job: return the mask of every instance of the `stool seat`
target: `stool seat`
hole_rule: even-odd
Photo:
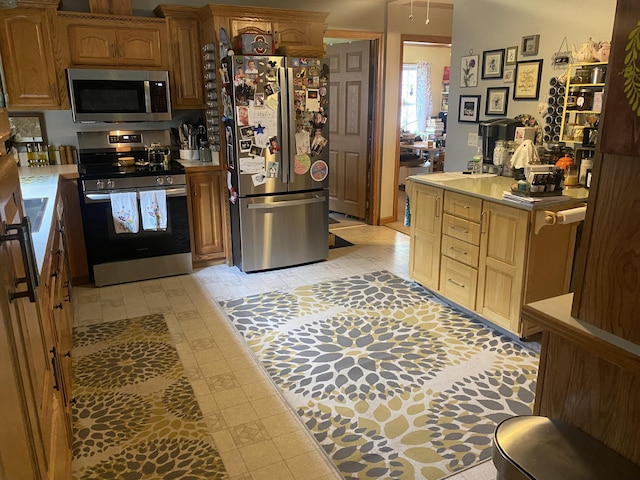
[[[640,480],[640,468],[589,435],[575,427],[556,420],[538,416],[517,416],[503,421],[496,428],[494,433],[492,455],[493,462],[498,472],[497,480],[602,480],[606,479],[625,480]]]

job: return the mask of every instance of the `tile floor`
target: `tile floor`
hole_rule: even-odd
[[[193,274],[99,288],[74,287],[76,325],[84,325],[154,313],[164,314],[178,351],[231,480],[325,480],[342,478],[293,412],[282,399],[237,332],[225,319],[215,301],[319,282],[384,269],[408,279],[409,237],[388,227],[361,226],[355,225],[331,230],[355,246],[331,250],[326,262],[268,272],[245,274],[234,267],[220,265],[197,270]],[[488,480],[495,479],[496,473],[491,462],[486,462],[449,478],[453,480]]]

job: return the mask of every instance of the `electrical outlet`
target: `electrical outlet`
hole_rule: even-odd
[[[468,139],[467,144],[468,146],[477,147],[478,135],[477,133],[468,133]]]

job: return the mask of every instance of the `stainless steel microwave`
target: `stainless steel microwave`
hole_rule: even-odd
[[[160,121],[171,120],[171,107],[168,71],[128,70],[94,69],[67,69],[67,74],[73,119],[77,123],[110,122],[129,122]]]

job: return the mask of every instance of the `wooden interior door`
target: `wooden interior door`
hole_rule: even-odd
[[[330,67],[330,109],[329,113],[330,129],[329,210],[359,218],[367,218],[367,191],[369,184],[370,146],[370,92],[370,41],[358,41],[327,46],[327,56]]]

